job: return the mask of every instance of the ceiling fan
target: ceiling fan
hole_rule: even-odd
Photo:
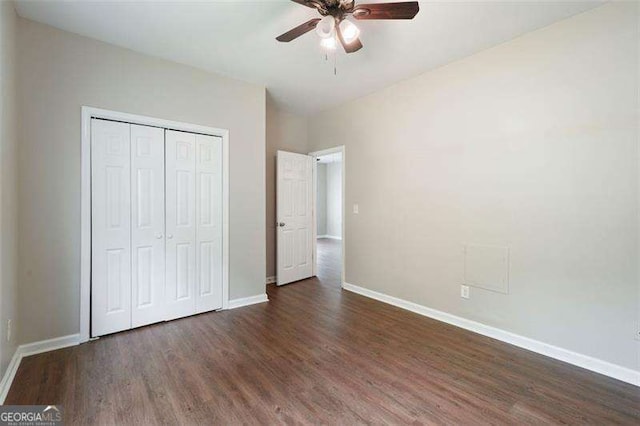
[[[336,48],[336,37],[347,53],[354,53],[363,47],[359,37],[359,30],[354,23],[347,19],[349,15],[358,20],[391,19],[413,19],[420,9],[417,1],[386,3],[362,4],[355,5],[355,0],[291,0],[297,3],[311,8],[315,8],[323,18],[314,18],[275,38],[281,42],[289,42],[314,29],[322,39],[321,46],[331,50]]]

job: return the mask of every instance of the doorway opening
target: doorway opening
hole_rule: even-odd
[[[344,158],[343,147],[338,147],[309,154],[314,157],[314,188],[315,192],[314,203],[314,229],[316,238],[314,240],[314,273],[322,284],[330,286],[341,286],[344,281],[343,261],[344,257],[343,239],[344,233]]]

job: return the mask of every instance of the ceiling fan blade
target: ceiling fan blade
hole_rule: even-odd
[[[314,18],[288,31],[275,38],[281,42],[289,42],[314,29],[317,25],[321,18]]]
[[[359,38],[357,38],[349,43],[347,44],[344,39],[341,32],[339,24],[337,27],[336,25],[336,34],[338,38],[346,53],[352,53],[357,51],[361,49],[363,46]]]
[[[410,2],[380,3],[378,4],[359,4],[354,8],[352,13],[354,18],[361,20],[388,19],[413,19],[419,10],[419,5],[417,1],[412,1]]]

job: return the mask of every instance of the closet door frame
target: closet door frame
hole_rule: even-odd
[[[91,232],[91,118],[119,121],[134,124],[220,137],[222,141],[222,241],[222,309],[229,309],[229,130],[168,120],[85,106],[81,109],[81,224],[80,287],[80,329],[79,342],[83,343],[91,339],[90,331],[91,287],[91,249],[92,243]]]

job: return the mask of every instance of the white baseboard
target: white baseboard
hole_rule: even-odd
[[[35,342],[18,346],[5,373],[0,384],[0,405],[3,404],[13,381],[21,361],[24,357],[77,345],[81,342],[79,334],[73,334],[56,338]]]
[[[4,404],[5,400],[21,361],[22,357],[19,353],[18,347],[15,352],[0,383],[0,405]]]
[[[322,239],[324,238],[337,240],[341,240],[343,239],[339,236],[325,235],[319,235],[318,234],[317,239]]]
[[[277,277],[275,276],[268,276],[270,277],[266,277],[266,284],[272,284],[277,282]]]
[[[70,335],[26,344],[19,346],[18,350],[20,350],[22,358],[24,357],[41,353],[72,346],[78,345],[80,341],[80,337],[79,334]]]
[[[268,300],[267,294],[258,295],[249,297],[230,300],[228,305],[228,309],[233,309],[241,307],[261,303],[269,301]]]
[[[562,348],[490,326],[430,308],[411,302],[371,290],[344,282],[343,285],[344,289],[431,318],[504,342],[571,364],[635,385],[640,387],[640,371],[634,370]]]

